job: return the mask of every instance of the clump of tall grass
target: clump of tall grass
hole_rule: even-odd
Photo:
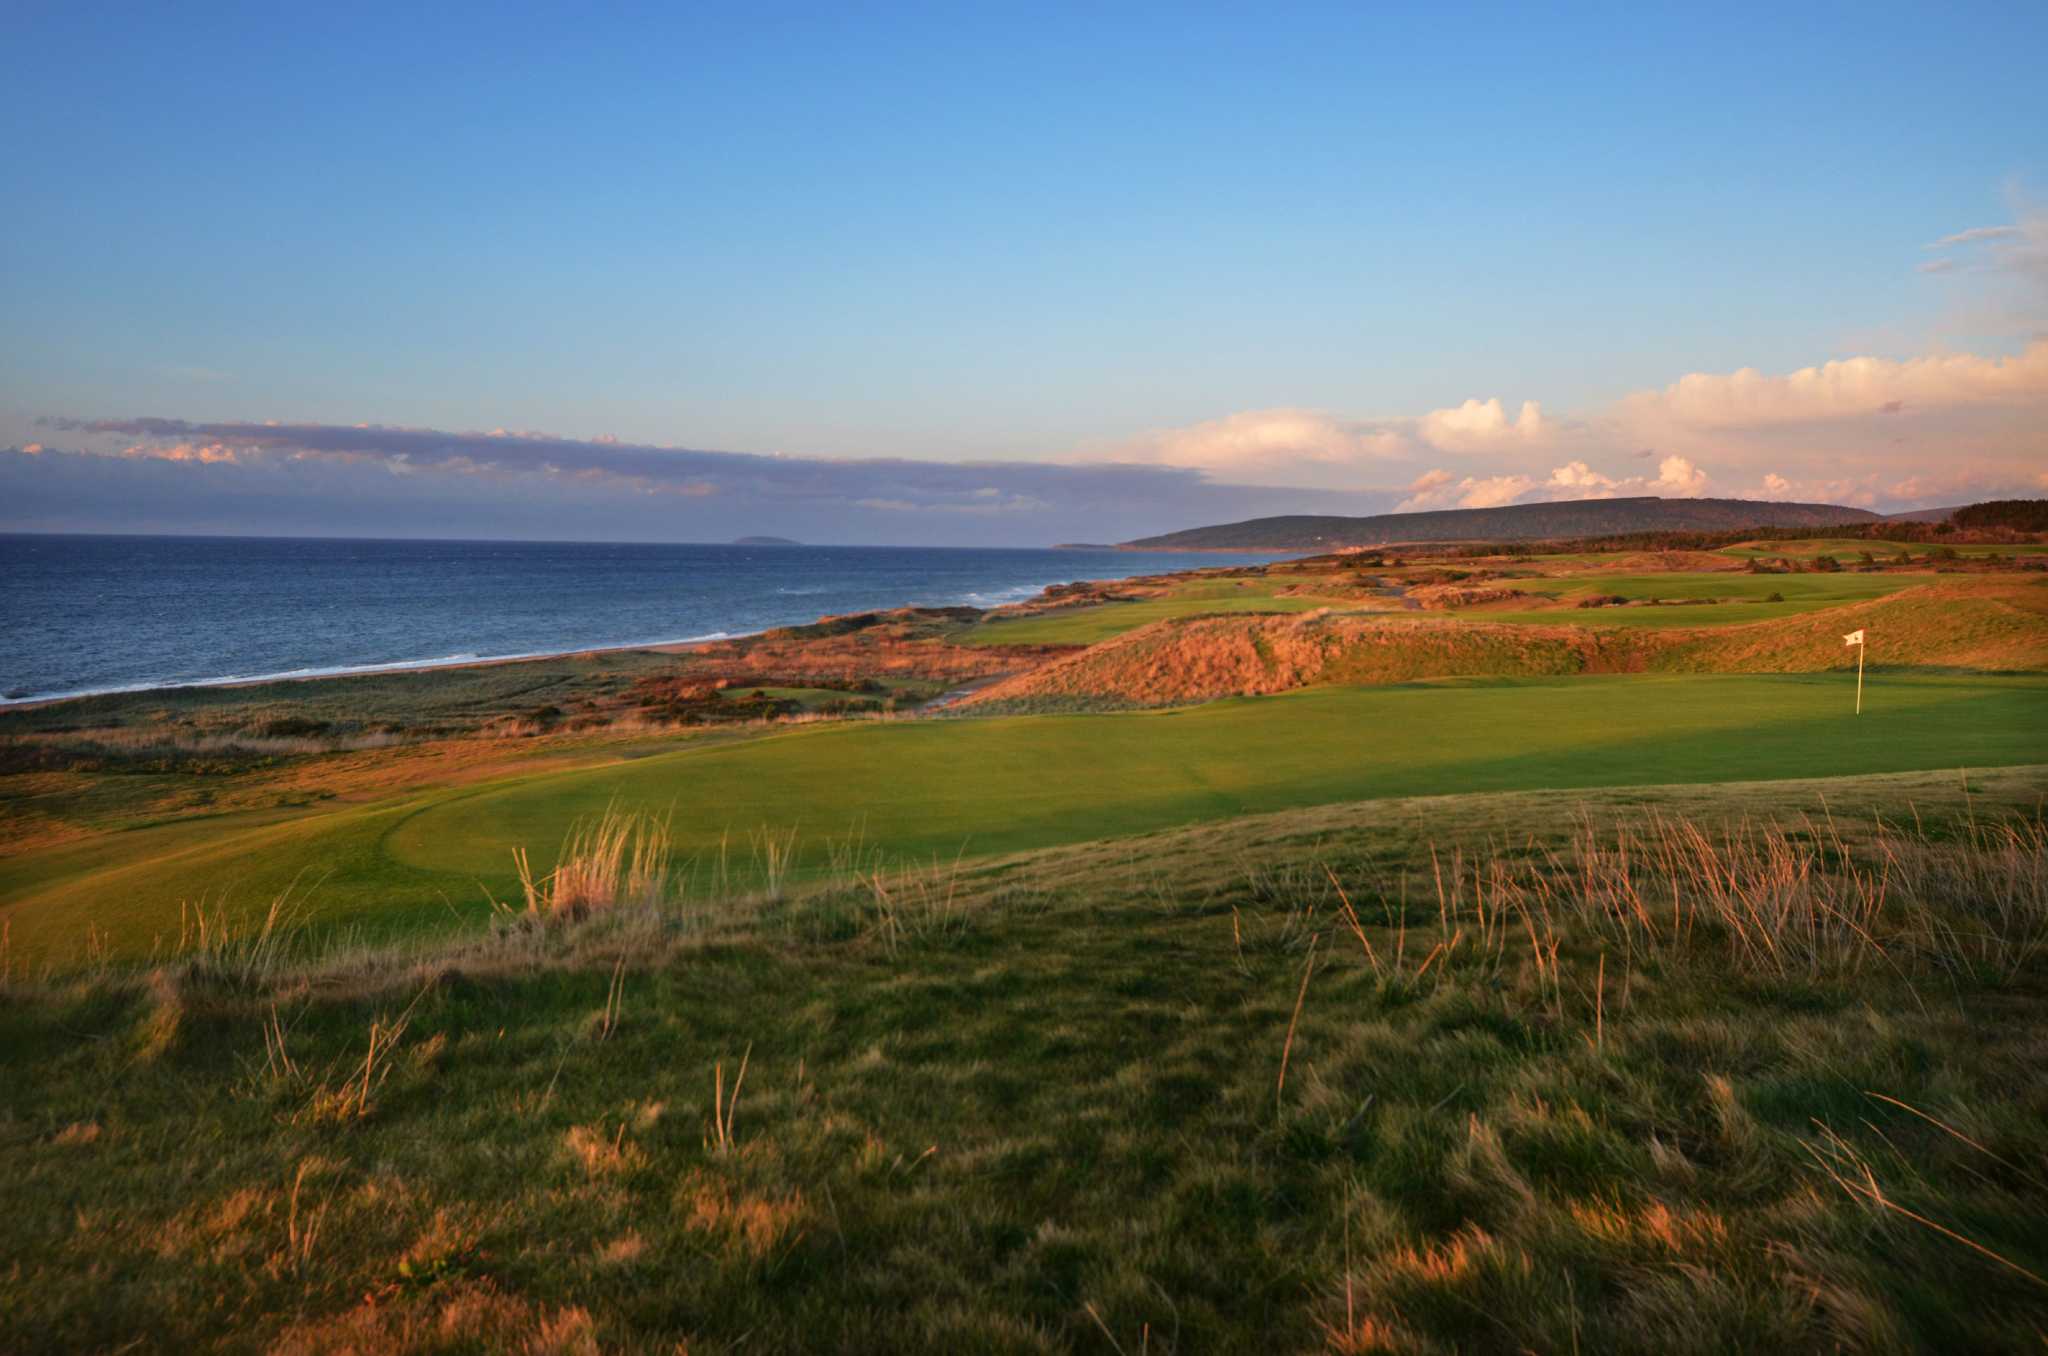
[[[624,906],[655,906],[669,899],[672,889],[672,837],[666,821],[647,814],[610,809],[593,819],[582,820],[570,830],[553,871],[536,876],[524,846],[513,849],[527,915],[538,918],[579,921],[599,912],[609,912]]]
[[[1496,843],[1479,852],[1430,850],[1437,917],[1434,935],[1410,942],[1405,877],[1397,892],[1381,879],[1354,895],[1332,872],[1340,929],[1355,935],[1365,959],[1382,978],[1418,978],[1433,964],[1478,964],[1497,973],[1513,957],[1526,957],[1538,982],[1555,990],[1567,935],[1618,951],[1624,966],[1651,959],[1676,961],[1708,955],[1742,976],[1783,980],[1852,976],[1872,967],[1943,972],[2008,983],[2048,948],[2048,826],[2033,818],[1976,824],[1948,839],[1878,821],[1849,837],[1832,821],[1742,822],[1716,828],[1652,812],[1639,822],[1601,827],[1582,821],[1563,848]],[[1365,926],[1379,921],[1398,928],[1396,939],[1375,946]],[[1411,977],[1404,957],[1421,956]]]
[[[249,979],[269,968],[286,946],[299,915],[288,890],[273,898],[262,917],[251,925],[240,925],[223,903],[209,909],[203,899],[195,904],[180,901],[180,932],[170,951],[174,956],[202,960],[215,969]]]
[[[870,898],[871,932],[893,955],[905,941],[955,934],[966,926],[967,915],[961,896],[960,856],[949,862],[934,855],[928,868],[920,864],[907,864],[890,873],[876,868],[864,878]]]
[[[281,1103],[280,1120],[293,1124],[340,1126],[363,1120],[375,1113],[379,1096],[391,1077],[414,1015],[434,986],[429,981],[395,1017],[380,1013],[369,1022],[360,1056],[352,1052],[337,1055],[322,1068],[313,1069],[292,1052],[294,1022],[287,1021],[273,998],[260,1023],[264,1058],[258,1067],[251,1060],[246,1083],[252,1095]],[[442,1047],[442,1038],[436,1037],[423,1053],[429,1059]]]
[[[1578,830],[1571,855],[1575,878],[1560,902],[1604,925],[1626,948],[1655,950],[1697,938],[1715,943],[1740,970],[1780,978],[1856,972],[1868,966],[1916,963],[2010,981],[2048,942],[2048,824],[2020,819],[1977,825],[1948,840],[1899,830],[1879,821],[1857,840],[1846,839],[1834,822],[1742,824],[1714,833],[1691,821],[1652,815],[1644,828],[1618,827],[1604,834],[1585,824]]]
[[[764,896],[740,897],[734,903],[782,906],[749,916],[751,921],[778,923],[784,930],[808,940],[857,940],[878,945],[893,957],[907,944],[964,934],[978,907],[1026,907],[1040,897],[1025,884],[1015,881],[988,892],[966,866],[964,849],[950,858],[935,853],[929,858],[895,858],[868,844],[857,830],[840,839],[826,839],[816,854],[821,858],[811,888],[785,896],[778,888]],[[758,851],[754,870],[773,879]],[[785,844],[785,852],[793,852],[793,839]]]

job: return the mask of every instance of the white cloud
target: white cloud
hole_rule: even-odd
[[[2008,337],[2037,336],[2048,330],[2048,206],[2017,194],[2013,195],[2014,223],[1972,228],[1935,240],[1925,248],[1949,252],[1919,266],[1921,271],[1945,276],[1957,290],[1950,299],[1953,311],[1945,322],[1945,331],[1960,334],[2001,334]]]
[[[1483,451],[1514,443],[1534,443],[1546,437],[1550,431],[1537,401],[1525,401],[1514,419],[1508,417],[1499,398],[1484,400],[1469,399],[1458,407],[1433,411],[1419,420],[1419,432],[1422,439],[1435,449],[1443,451]]]
[[[1491,508],[1513,503],[1538,487],[1530,477],[1519,475],[1457,478],[1450,472],[1439,469],[1424,474],[1409,486],[1410,495],[1396,506],[1396,512],[1407,512],[1461,508]]]
[[[1938,239],[1924,248],[1937,249],[1987,241],[2009,239],[2021,234],[2021,228],[2015,225],[2000,225],[1969,228]]]
[[[1707,492],[1710,482],[1708,475],[1682,455],[1664,457],[1657,477],[1613,477],[1596,470],[1580,459],[1552,468],[1544,481],[1522,473],[1460,477],[1442,467],[1429,471],[1408,485],[1408,496],[1396,506],[1402,512],[1455,508],[1490,508],[1517,502],[1535,502],[1648,495],[1671,497],[1697,497]]]
[[[1222,478],[1276,484],[1323,485],[1342,472],[1410,455],[1411,442],[1400,430],[1384,423],[1344,419],[1319,411],[1291,407],[1247,411],[1175,429],[1155,431],[1103,451],[1099,459],[1177,466],[1208,471]]]
[[[1902,409],[1937,410],[1961,406],[2020,405],[2048,402],[2048,342],[2036,342],[2018,356],[1987,359],[1969,354],[1935,355],[1900,361],[1865,356],[1835,361],[1774,377],[1748,367],[1728,374],[1691,373],[1659,391],[1646,391],[1625,398],[1617,412],[1624,422],[1642,426],[1677,425],[1694,429],[1739,430],[1782,424],[1850,419]]]
[[[1608,497],[1616,483],[1614,479],[1591,469],[1585,461],[1575,461],[1552,470],[1548,487],[1569,493],[1569,497]]]
[[[1291,408],[1253,411],[1153,434],[1090,458],[1177,466],[1200,472],[1213,482],[1354,491],[1410,480],[1401,504],[1412,509],[1470,506],[1518,499],[1785,493],[1764,488],[1780,481],[1802,497],[1856,503],[1885,501],[1890,486],[1922,485],[1929,465],[1963,467],[1982,484],[2013,493],[2030,486],[2048,454],[2048,339],[2038,339],[2013,354],[1933,353],[1903,360],[1861,355],[1773,375],[1753,368],[1688,374],[1661,388],[1639,391],[1583,416],[1552,417],[1533,399],[1511,410],[1500,398],[1476,399],[1411,417],[1365,420]],[[1657,471],[1628,469],[1648,461]],[[1897,505],[1924,506],[1924,496]]]
[[[1384,464],[1411,461],[1431,453],[1474,455],[1503,450],[1528,450],[1551,444],[1561,432],[1534,401],[1525,401],[1511,417],[1499,398],[1475,399],[1418,416],[1386,419],[1350,419],[1315,410],[1280,408],[1247,411],[1176,429],[1154,431],[1118,445],[1097,450],[1089,459],[1172,465],[1201,470],[1221,479],[1316,488],[1353,487],[1368,477],[1377,478]]]
[[[1659,463],[1659,476],[1647,486],[1649,492],[1667,497],[1698,497],[1705,494],[1709,483],[1709,477],[1685,457],[1673,455],[1665,458]]]

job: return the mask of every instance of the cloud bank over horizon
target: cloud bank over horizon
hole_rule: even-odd
[[[2048,494],[2048,339],[2004,359],[1945,353],[1900,361],[1857,356],[1774,376],[1753,370],[1689,374],[1586,415],[1551,416],[1533,399],[1513,409],[1495,396],[1407,417],[1371,421],[1300,409],[1247,411],[1058,461],[947,461],[732,453],[515,431],[459,432],[365,424],[203,422],[161,417],[41,420],[51,439],[0,451],[6,530],[184,531],[711,540],[764,531],[831,543],[1024,545],[1124,540],[1183,527],[1277,513],[1418,511],[1631,495],[1802,500],[1894,511],[1993,497]]]
[[[1148,435],[1099,451],[1103,458],[1198,468],[1211,476],[1318,490],[1385,482],[1405,466],[1421,470],[1403,483],[1400,510],[1483,507],[1528,501],[1644,495],[1790,499],[1899,511],[1972,498],[2048,492],[2048,339],[2037,339],[2009,358],[1944,353],[1903,360],[1856,356],[1773,376],[1749,367],[1728,373],[1690,373],[1661,388],[1632,393],[1601,410],[1559,418],[1531,399],[1512,411],[1498,396],[1402,418],[1358,419],[1304,409],[1254,410]]]
[[[457,432],[388,426],[185,421],[150,418],[45,420],[51,439],[0,451],[0,528],[11,530],[250,533],[712,541],[768,532],[820,543],[1033,546],[1069,541],[1116,541],[1204,522],[1301,510],[1306,497],[1293,489],[1217,483],[1195,469],[1109,463],[947,462],[894,458],[840,459],[719,452],[511,431]],[[1381,512],[1394,497],[1383,491],[1318,496],[1349,513]]]

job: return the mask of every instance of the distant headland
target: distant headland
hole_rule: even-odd
[[[730,544],[741,546],[760,546],[791,547],[800,546],[804,543],[791,539],[777,536],[757,535],[736,538]]]

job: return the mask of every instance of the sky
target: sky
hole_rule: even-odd
[[[1641,493],[1793,499],[1897,510],[2048,490],[2048,5],[1447,7],[1346,5],[432,7],[11,4],[0,18],[10,79],[0,155],[0,530],[712,540],[765,532],[824,542],[1025,545],[1110,540],[1272,512],[1379,512]]]

